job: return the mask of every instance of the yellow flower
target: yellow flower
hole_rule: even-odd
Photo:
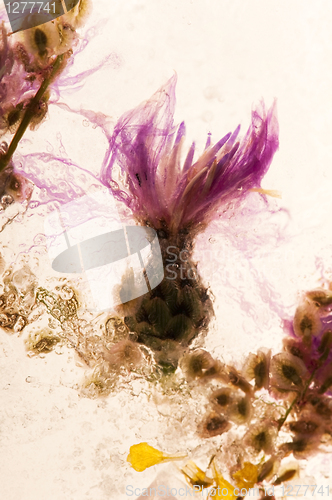
[[[127,458],[127,460],[131,465],[137,472],[141,472],[150,467],[166,461],[173,460],[179,460],[185,458],[186,455],[169,456],[147,444],[146,442],[145,442],[130,446],[130,452]]]

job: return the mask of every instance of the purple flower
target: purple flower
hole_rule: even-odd
[[[278,147],[278,124],[275,112],[275,104],[266,112],[264,102],[252,112],[252,122],[243,140],[237,140],[240,128],[239,125],[233,133],[229,133],[213,145],[208,141],[204,152],[197,161],[193,161],[195,150],[195,142],[191,147],[184,162],[180,162],[181,150],[185,136],[185,124],[181,123],[177,128],[173,124],[176,78],[174,75],[164,87],[160,88],[150,99],[122,116],[116,125],[111,140],[111,159],[102,170],[101,177],[102,182],[111,187],[115,196],[126,203],[140,222],[151,225],[156,228],[167,227],[173,234],[184,228],[193,230],[204,229],[219,206],[225,210],[231,201],[244,199],[250,189],[257,189],[271,162],[274,154]],[[125,187],[120,189],[118,181],[125,176]]]

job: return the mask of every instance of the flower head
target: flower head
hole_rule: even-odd
[[[278,145],[278,127],[274,104],[267,113],[263,104],[252,113],[252,122],[243,140],[238,140],[239,126],[233,133],[229,133],[213,145],[208,142],[205,150],[198,160],[194,162],[195,144],[193,143],[184,162],[181,164],[181,151],[186,131],[184,122],[177,127],[173,125],[176,77],[174,75],[164,87],[160,88],[149,100],[121,117],[115,127],[111,142],[112,157],[102,172],[102,182],[112,188],[115,196],[126,203],[134,211],[135,218],[158,229],[166,227],[175,234],[182,229],[203,230],[217,208],[221,206],[226,208],[230,201],[242,200],[250,190],[259,188],[261,180],[268,169]],[[117,167],[120,167],[120,177],[125,177],[125,189],[120,189],[116,181]]]

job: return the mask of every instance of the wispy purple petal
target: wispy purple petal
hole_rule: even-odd
[[[111,160],[102,173],[102,181],[107,184],[116,177],[116,166],[120,167],[121,175],[125,174],[124,190],[131,198],[131,207],[136,218],[147,221],[156,228],[165,224],[172,230],[176,231],[189,225],[202,227],[207,224],[220,205],[225,206],[231,201],[240,200],[245,197],[250,189],[260,187],[260,182],[268,169],[278,145],[278,124],[275,113],[275,103],[267,113],[264,104],[252,112],[252,122],[242,141],[237,140],[240,126],[220,139],[215,145],[211,145],[209,135],[205,150],[200,158],[194,164],[195,142],[191,147],[181,168],[180,161],[182,140],[185,134],[185,126],[182,122],[176,133],[173,124],[173,115],[175,103],[175,90],[176,78],[174,77],[149,100],[121,117],[115,128],[110,145],[112,151]],[[118,196],[122,192],[119,188],[113,195]]]

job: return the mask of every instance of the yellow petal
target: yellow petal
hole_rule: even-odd
[[[207,477],[204,471],[199,468],[193,461],[189,461],[181,471],[186,477],[188,481],[192,486],[197,485],[206,488],[212,484],[213,480],[212,479]]]
[[[250,462],[245,462],[244,467],[232,475],[235,480],[238,488],[246,488],[247,490],[254,487],[257,482],[258,474],[258,467]]]
[[[130,447],[130,452],[127,458],[127,460],[136,471],[141,472],[150,467],[169,460],[177,460],[185,458],[185,455],[169,456],[147,444],[148,443],[144,442]]]
[[[213,463],[214,478],[216,485],[216,493],[213,497],[214,500],[234,500],[238,497],[237,496],[234,492],[235,488],[228,481],[224,479],[220,472],[217,469],[214,462]],[[227,494],[226,492],[227,489]]]

